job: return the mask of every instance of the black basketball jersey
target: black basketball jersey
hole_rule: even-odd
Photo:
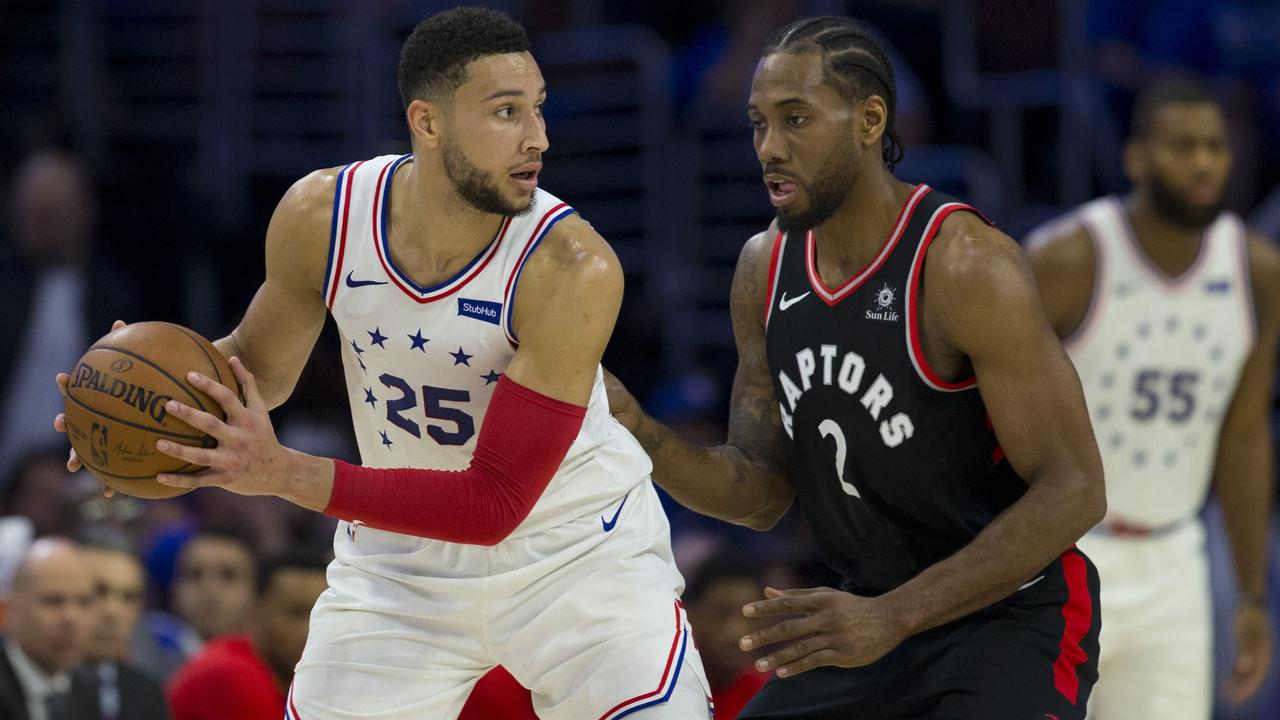
[[[910,196],[889,239],[871,264],[836,291],[826,287],[817,272],[813,234],[776,236],[771,263],[769,305],[765,315],[768,360],[785,431],[789,471],[799,505],[813,529],[827,563],[845,578],[845,589],[869,596],[889,591],[963,547],[1027,489],[1000,450],[974,377],[958,383],[944,381],[929,367],[921,351],[917,300],[926,252],[944,218],[954,211],[978,211],[922,184]]]

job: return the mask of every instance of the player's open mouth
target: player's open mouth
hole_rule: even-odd
[[[538,173],[529,170],[528,172],[512,173],[511,176],[522,189],[529,191],[536,189],[538,182]]]
[[[766,178],[765,183],[769,193],[771,203],[775,206],[781,206],[789,203],[794,197],[798,188],[797,184],[791,180]]]
[[[516,172],[509,173],[511,178],[523,189],[530,192],[536,189],[538,182],[538,175],[541,169],[541,163],[530,163],[518,167]]]

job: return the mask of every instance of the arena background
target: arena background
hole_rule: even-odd
[[[551,144],[541,185],[572,203],[617,248],[627,274],[626,300],[606,361],[657,416],[710,443],[722,437],[734,357],[727,305],[731,272],[741,244],[771,219],[743,108],[750,76],[767,33],[805,14],[850,14],[872,23],[890,50],[898,74],[898,124],[908,148],[897,176],[934,185],[971,201],[1013,237],[1098,194],[1125,191],[1119,157],[1135,89],[1166,74],[1187,73],[1204,79],[1227,107],[1236,160],[1228,204],[1271,238],[1280,225],[1280,3],[1245,0],[1068,0],[728,1],[534,0],[490,3],[525,22],[550,90],[546,113]],[[262,278],[262,237],[273,206],[292,181],[314,169],[408,148],[394,75],[400,41],[423,15],[453,4],[402,0],[0,0],[0,184],[7,189],[23,158],[48,145],[70,149],[90,167],[95,187],[74,201],[100,210],[84,254],[61,259],[85,270],[84,322],[67,324],[68,342],[85,347],[115,318],[170,320],[217,338],[233,327]],[[85,524],[112,524],[135,539],[152,572],[155,608],[162,607],[174,549],[193,527],[232,521],[251,528],[265,552],[297,542],[327,544],[331,523],[278,502],[206,491],[162,504],[99,498],[92,478],[60,475],[39,459],[66,455],[61,438],[50,429],[13,446],[0,443],[0,513],[25,513],[39,532],[71,533]],[[779,583],[828,581],[802,525],[793,517],[763,536],[671,508],[677,552],[687,573],[718,549],[748,549]],[[282,441],[308,451],[355,460],[337,343],[330,323],[293,398],[274,415]],[[0,286],[14,287],[52,260],[27,256],[12,238],[12,211],[0,225]],[[0,309],[0,371],[32,351],[19,297]],[[47,423],[20,399],[29,396],[0,375],[0,422]],[[1280,717],[1280,683],[1276,673],[1262,697],[1245,709],[1220,708],[1219,718]],[[1231,572],[1219,542],[1214,575],[1225,614]]]

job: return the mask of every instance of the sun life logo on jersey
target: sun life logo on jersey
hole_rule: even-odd
[[[899,313],[891,308],[896,299],[895,290],[885,283],[875,296],[875,306],[867,310],[865,314],[866,319],[892,322],[899,320]]]

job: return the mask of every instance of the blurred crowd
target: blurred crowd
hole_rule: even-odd
[[[50,424],[63,403],[52,380],[115,320],[162,319],[185,323],[214,338],[231,328],[261,277],[261,236],[282,182],[272,179],[255,188],[254,211],[233,227],[210,220],[222,238],[214,250],[237,258],[213,287],[192,287],[178,254],[166,257],[163,248],[210,231],[176,223],[168,212],[146,221],[155,205],[194,206],[188,190],[163,172],[123,193],[114,180],[121,168],[97,165],[64,127],[94,119],[45,115],[36,124],[14,127],[0,143],[0,181],[6,200],[0,238],[0,445],[0,719],[275,718],[305,640],[309,609],[322,591],[334,521],[273,498],[247,498],[209,489],[158,502],[104,495],[96,478],[66,472],[67,445]],[[1280,4],[1258,0],[1086,2],[1087,54],[1099,108],[1089,127],[1101,143],[1112,137],[1116,148],[1090,175],[1093,195],[1123,190],[1118,151],[1136,92],[1157,77],[1183,73],[1206,79],[1227,108],[1237,160],[1228,205],[1274,235],[1280,222]],[[564,6],[594,6],[596,23],[645,23],[668,42],[674,65],[668,88],[677,112],[710,105],[739,110],[765,34],[790,19],[816,11],[848,12],[871,21],[884,36],[898,70],[899,120],[909,155],[918,144],[986,145],[985,121],[948,95],[940,40],[948,9],[941,1],[839,2],[703,1],[673,3],[516,3],[515,12],[536,32],[577,23]],[[721,714],[729,718],[763,681],[736,645],[747,621],[735,609],[760,596],[761,588],[833,584],[795,512],[766,535],[727,525],[668,504],[678,562],[688,581],[686,602]],[[606,361],[616,358],[652,413],[695,441],[723,439],[731,367],[712,363],[664,375],[650,332],[627,324],[625,313]],[[282,443],[305,451],[357,461],[332,329],[325,332],[293,398],[274,417]],[[1068,61],[1044,56],[1043,42],[1023,28],[1008,2],[980,0],[966,5],[983,19],[982,59],[988,68],[1013,70]],[[1006,178],[1034,199],[1057,181],[1053,168],[1031,158],[1028,178]],[[1041,117],[1027,126],[1028,147],[1053,137],[1059,118]],[[1270,688],[1253,711],[1280,718],[1280,689]],[[197,207],[182,223],[201,226],[210,210]],[[750,145],[744,117],[742,143]]]

